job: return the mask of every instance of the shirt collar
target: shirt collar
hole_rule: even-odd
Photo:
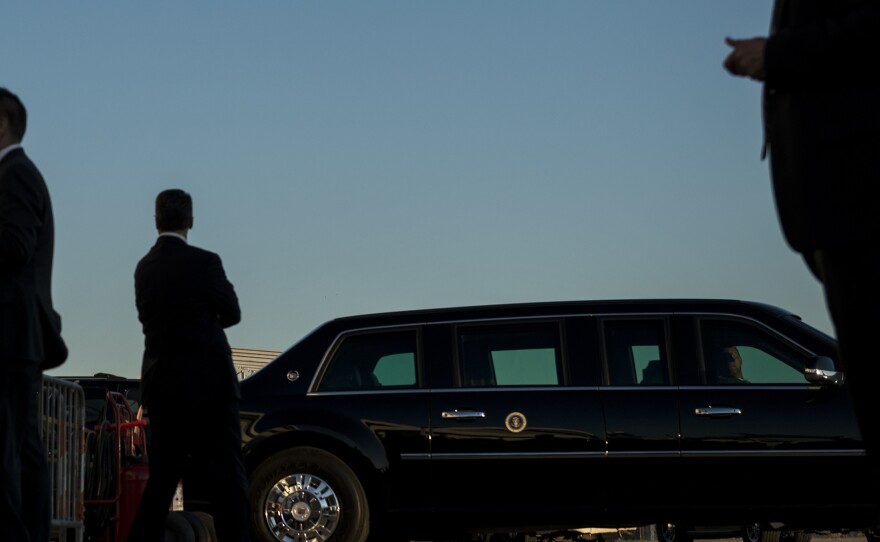
[[[8,154],[14,150],[21,148],[23,148],[21,144],[16,143],[8,146],[4,148],[0,149],[0,160],[2,160]]]
[[[174,237],[179,239],[187,243],[187,238],[180,234],[176,232],[163,232],[159,234],[159,237]]]

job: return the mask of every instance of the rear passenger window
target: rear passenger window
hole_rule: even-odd
[[[807,355],[802,353],[780,338],[750,324],[731,320],[702,320],[701,325],[701,334],[704,375],[704,381],[708,384],[729,385],[752,384],[806,384],[804,372]]]
[[[464,327],[458,329],[458,340],[462,387],[529,386],[553,386],[562,384],[560,340],[559,325],[554,324],[522,324],[498,326]]]
[[[656,319],[652,320],[607,320],[603,322],[605,349],[609,386],[657,385],[668,385],[670,381],[666,351],[665,324],[663,320]]]
[[[371,390],[391,388],[411,388],[417,385],[416,361],[417,339],[416,330],[401,331],[357,334],[344,337],[334,352],[319,386],[318,391],[344,391]]]

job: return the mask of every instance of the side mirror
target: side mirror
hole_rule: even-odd
[[[830,384],[836,386],[842,386],[845,380],[845,374],[841,371],[837,371],[831,358],[823,356],[817,356],[809,358],[805,367],[805,376],[808,382],[823,384]]]

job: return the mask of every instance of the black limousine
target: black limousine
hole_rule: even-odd
[[[686,540],[715,526],[743,526],[745,540],[807,542],[813,533],[864,532],[870,542],[877,542],[880,512],[867,488],[865,454],[837,358],[836,341],[783,309],[748,301],[700,299],[655,299],[533,303],[424,310],[345,317],[321,325],[242,384],[243,449],[250,478],[250,498],[256,538],[263,542],[360,542],[367,540],[468,540],[490,533],[517,533],[522,539],[569,528],[657,525],[663,542]]]

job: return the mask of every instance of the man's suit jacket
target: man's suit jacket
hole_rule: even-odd
[[[880,222],[877,218],[880,199],[876,185],[880,179],[880,89],[875,72],[880,54],[880,0],[776,0],[774,18],[765,51],[765,126],[778,213],[783,231],[791,247],[803,253],[845,245],[876,244],[880,231]]]
[[[147,408],[191,404],[207,400],[240,399],[238,379],[232,363],[231,351],[223,328],[239,323],[241,315],[237,297],[232,284],[228,281],[219,255],[193,246],[174,236],[160,236],[153,247],[137,264],[135,272],[136,305],[145,338],[145,346],[142,368],[142,398]]]
[[[20,147],[9,152],[0,162],[0,364],[14,362],[38,362],[45,369],[61,365],[67,359],[67,349],[61,336],[61,318],[54,309],[51,292],[51,286],[54,246],[54,221],[50,196],[42,175]]]

